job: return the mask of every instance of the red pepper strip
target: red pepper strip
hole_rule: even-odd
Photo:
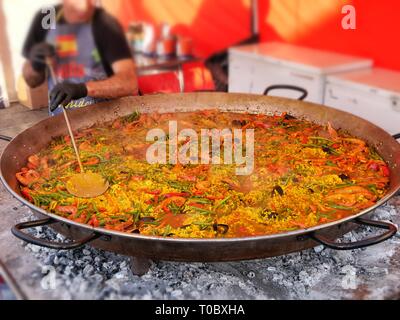
[[[254,121],[253,123],[256,127],[264,129],[267,129],[271,127],[271,125],[269,124],[264,123],[260,121]]]
[[[83,162],[83,165],[95,165],[99,163],[100,163],[100,159],[97,157],[92,157],[87,160],[88,161]]]
[[[206,196],[204,197],[210,200],[220,200],[224,199],[224,197],[218,196]]]
[[[25,187],[21,189],[21,193],[27,200],[32,201],[33,201],[33,199],[31,195],[30,194],[31,190],[28,188]]]
[[[89,225],[92,225],[94,227],[98,227],[100,224],[98,220],[96,215],[93,215],[89,222]]]
[[[300,138],[300,139],[303,144],[307,144],[308,142],[308,138],[309,140],[308,136],[304,136]]]
[[[204,207],[204,204],[199,203],[195,202],[191,202],[187,204],[190,206],[199,208],[204,209],[205,205]]]
[[[169,193],[162,195],[166,198],[174,197],[177,196],[182,197],[186,197],[190,196],[190,194],[186,192],[172,192],[170,193]]]
[[[166,213],[170,213],[171,215],[172,211],[165,205],[163,205],[162,208]]]
[[[152,190],[152,191],[145,189],[143,189],[144,192],[150,194],[155,195],[159,195],[161,192],[161,190]]]

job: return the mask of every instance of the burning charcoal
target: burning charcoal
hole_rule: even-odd
[[[86,265],[82,272],[85,276],[87,276],[91,275],[94,271],[94,267],[92,265],[88,264],[89,265]]]

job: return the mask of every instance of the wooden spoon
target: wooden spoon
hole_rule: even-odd
[[[106,192],[109,187],[108,181],[103,178],[100,174],[91,172],[85,172],[82,163],[73,133],[72,129],[67,112],[63,106],[61,106],[73,147],[80,169],[80,173],[75,174],[67,181],[66,186],[68,192],[73,195],[79,197],[85,198],[89,198],[96,197]],[[46,59],[46,63],[48,67],[50,75],[55,85],[58,83],[57,79],[55,75],[53,67],[50,59]]]

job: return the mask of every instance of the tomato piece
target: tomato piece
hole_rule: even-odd
[[[122,126],[121,121],[122,120],[118,119],[114,121],[112,125],[112,128],[115,129],[120,129]]]
[[[367,167],[371,170],[376,171],[380,170],[379,169],[379,165],[377,163],[374,162],[372,163]]]
[[[386,166],[381,166],[381,169],[383,176],[388,177],[390,176],[390,171],[388,167],[389,166],[384,165]]]

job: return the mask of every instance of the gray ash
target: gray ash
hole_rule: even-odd
[[[47,268],[55,269],[56,289],[63,299],[317,299],[338,299],[359,297],[364,298],[381,298],[393,296],[393,285],[387,285],[391,278],[400,277],[400,254],[399,249],[400,235],[381,244],[367,248],[348,251],[336,251],[321,246],[284,256],[258,260],[222,263],[207,263],[153,262],[148,273],[142,276],[133,275],[130,270],[130,261],[128,257],[96,249],[89,246],[70,251],[60,251],[24,244],[27,251],[35,255],[42,269],[31,276],[35,278],[45,277]],[[383,220],[389,220],[399,224],[400,197],[375,210],[373,218]],[[373,235],[377,231],[367,227],[363,227],[345,235],[342,241],[354,241]],[[41,227],[30,231],[37,237],[60,241],[64,241],[63,237],[47,227]]]

